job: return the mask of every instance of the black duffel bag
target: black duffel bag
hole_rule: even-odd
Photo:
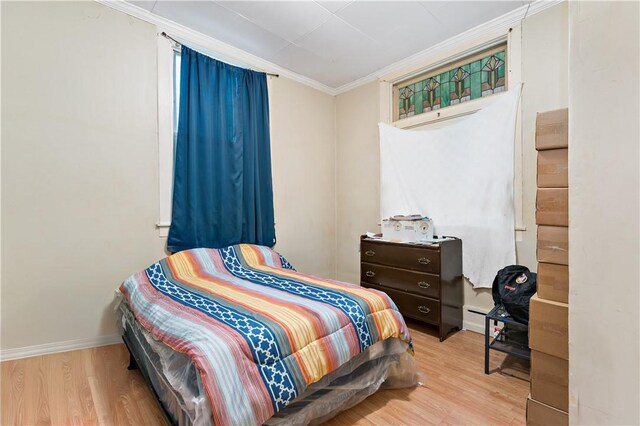
[[[496,305],[503,304],[508,314],[516,321],[524,324],[528,324],[529,318],[529,300],[536,293],[537,274],[530,271],[527,267],[519,265],[510,265],[500,270],[493,281],[492,290],[493,299]]]

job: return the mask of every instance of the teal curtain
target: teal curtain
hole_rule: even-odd
[[[275,235],[270,150],[268,96],[266,74],[228,65],[183,46],[181,52],[179,118],[175,155],[172,220],[167,246],[173,252],[199,247],[218,248],[240,243],[249,243],[270,246],[275,245]]]

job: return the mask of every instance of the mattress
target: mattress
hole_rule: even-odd
[[[346,364],[309,387],[304,395],[266,421],[264,425],[290,425],[319,424],[356,405],[380,389],[410,387],[418,383],[414,359],[407,351],[407,344],[398,339],[387,339],[372,346]],[[182,426],[212,425],[211,406],[204,390],[197,368],[187,355],[175,351],[152,337],[138,322],[120,293],[116,293],[118,324],[124,341],[161,405],[170,423]]]
[[[220,249],[193,249],[174,254],[129,277],[119,288],[119,310],[126,339],[132,353],[139,349],[149,361],[148,376],[160,399],[166,394],[168,410],[179,424],[247,424],[312,423],[358,402],[394,377],[396,386],[416,384],[409,332],[393,301],[384,293],[354,285],[297,273],[283,257],[268,247],[240,245]],[[134,339],[140,343],[140,348],[132,348]],[[129,340],[128,330],[138,338]]]

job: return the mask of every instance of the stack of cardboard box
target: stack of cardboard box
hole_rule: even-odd
[[[568,267],[568,109],[538,113],[536,125],[536,149],[538,150],[536,220],[538,227],[537,254],[538,261],[537,294],[530,300],[529,344],[531,350],[531,394],[527,402],[527,425],[557,425],[568,424],[568,288],[569,284]]]

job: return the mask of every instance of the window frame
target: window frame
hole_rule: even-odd
[[[174,161],[174,142],[176,131],[174,124],[175,117],[175,89],[174,85],[175,61],[174,55],[177,48],[170,40],[158,34],[157,41],[158,95],[157,101],[158,119],[158,218],[156,224],[159,237],[167,237],[171,223],[173,181]]]
[[[395,122],[431,112],[438,111],[444,111],[445,109],[454,107],[468,102],[472,102],[498,94],[498,93],[459,103],[449,105],[443,108],[439,108],[429,111],[403,118],[400,118],[399,103],[400,93],[400,88],[438,75],[445,71],[452,69],[483,58],[489,55],[505,50],[505,70],[509,70],[509,57],[508,55],[507,40],[482,50],[463,56],[459,56],[449,62],[438,66],[432,67],[414,76],[392,84],[392,98],[393,106],[392,117]],[[509,91],[509,74],[505,71],[505,91]]]

